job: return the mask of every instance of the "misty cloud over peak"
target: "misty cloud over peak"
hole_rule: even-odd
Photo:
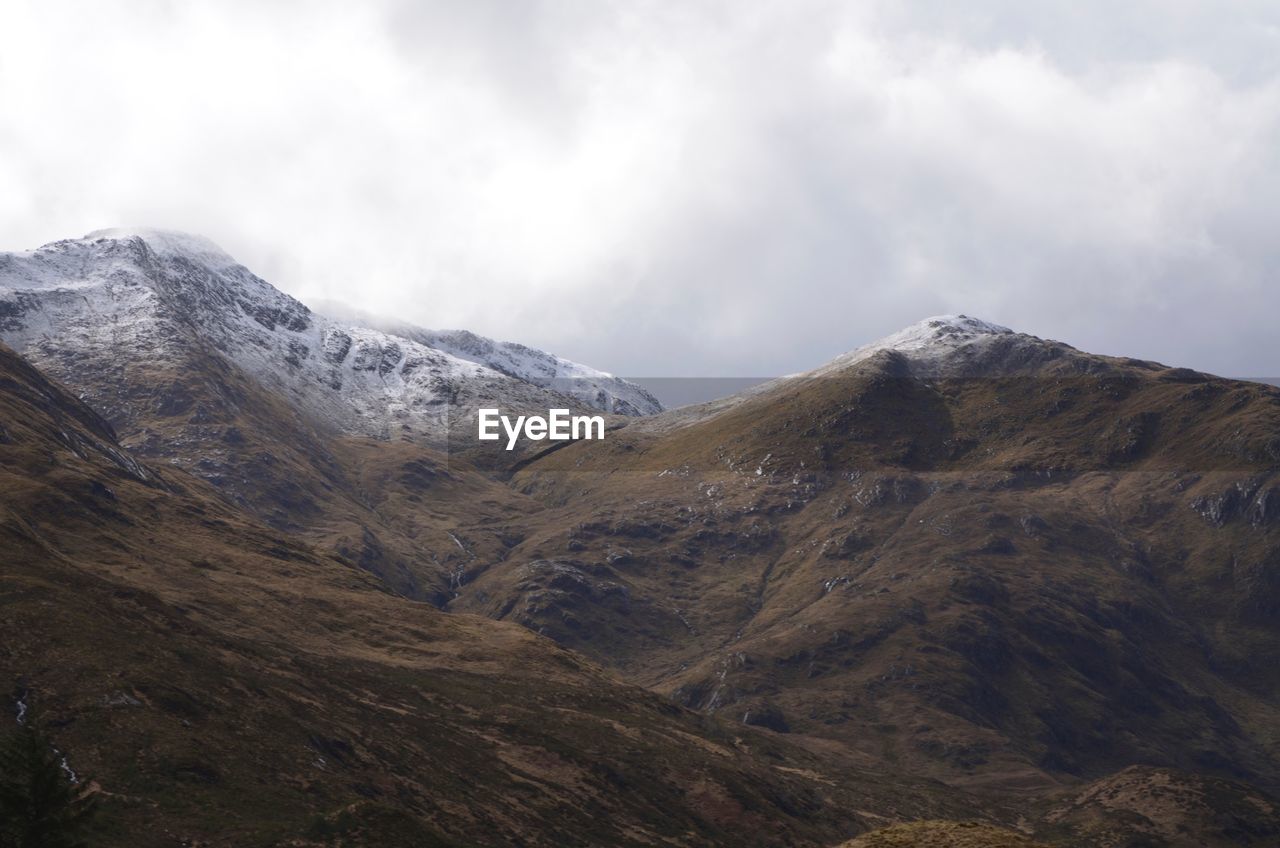
[[[330,298],[427,326],[457,326],[530,344],[630,376],[763,376],[804,370],[931,314],[963,312],[1101,353],[1130,354],[1239,376],[1280,373],[1280,344],[1270,324],[1280,305],[1273,226],[1280,209],[1280,13],[1260,2],[908,3],[407,3],[68,3],[19,0],[0,13],[8,44],[0,60],[0,249],[16,250],[106,227],[148,223],[203,233],[268,280],[305,300]]]

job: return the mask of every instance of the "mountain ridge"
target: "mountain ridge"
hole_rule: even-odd
[[[75,540],[124,578],[145,579],[198,621],[216,617],[254,634],[278,626],[253,614],[292,597],[284,588],[199,604],[201,581],[261,574],[309,583],[308,569],[376,591],[359,626],[312,600],[329,634],[298,623],[296,638],[314,648],[329,640],[396,665],[423,645],[376,622],[408,616],[425,632],[487,632],[536,663],[531,676],[494,684],[532,696],[555,717],[571,690],[540,690],[538,665],[553,655],[636,685],[634,704],[712,729],[747,784],[708,796],[713,821],[682,837],[690,844],[714,844],[727,821],[777,806],[781,842],[833,844],[871,826],[915,819],[981,818],[1053,844],[1270,845],[1280,836],[1279,674],[1267,659],[1280,649],[1280,390],[1131,358],[1100,356],[963,315],[931,317],[812,369],[709,404],[643,416],[611,416],[608,439],[496,457],[430,439],[427,430],[340,428],[305,395],[334,391],[311,370],[282,390],[239,347],[304,320],[322,341],[321,317],[263,297],[240,306],[234,284],[257,285],[220,262],[160,272],[155,288],[131,284],[149,266],[174,261],[128,237],[50,248],[70,282],[41,302],[36,286],[0,291],[0,322],[18,321],[29,351],[119,432],[89,416],[79,454],[45,425],[62,464],[110,467],[133,498],[144,487],[110,451],[191,492],[218,492],[205,504],[209,544],[253,538],[253,568],[234,575],[191,563],[167,573],[145,544],[147,524],[62,468],[52,472],[64,488],[40,488],[17,472],[11,483],[26,528],[25,540]],[[629,779],[662,780],[626,754],[629,712],[599,739],[558,725],[557,756],[602,761],[609,800],[625,798]],[[105,292],[164,320],[140,326],[95,322],[91,301]],[[157,538],[180,564],[191,555],[161,492],[146,488],[145,501],[162,516]],[[136,529],[64,534],[56,520],[122,511]],[[188,275],[230,275],[227,288],[155,307]],[[203,326],[209,310],[233,308],[250,331],[228,341]],[[499,710],[505,730],[526,735],[540,714],[481,700],[469,708]],[[411,699],[396,675],[359,677],[368,699]],[[352,735],[329,724],[317,749],[327,760],[353,746]],[[365,764],[374,784],[404,768],[379,754]],[[378,376],[387,334],[369,328],[370,371]],[[563,397],[517,380],[515,403]],[[350,718],[350,691],[317,682]],[[490,671],[513,659],[496,646],[479,660]],[[901,804],[871,791],[872,784],[894,778]],[[30,272],[0,255],[0,281]],[[645,794],[637,826],[653,827],[653,796]],[[686,722],[682,744],[709,751]],[[109,268],[76,288],[88,266]],[[48,646],[23,640],[28,660]],[[628,701],[605,697],[604,715]],[[288,356],[270,343],[260,356]],[[651,749],[672,758],[679,745]]]
[[[546,388],[585,398],[594,390],[596,394],[592,406],[605,412],[630,416],[651,415],[662,411],[662,404],[644,387],[610,374],[519,343],[497,341],[466,330],[429,330],[407,322],[383,318],[336,301],[319,301],[314,305],[317,312],[341,321],[378,330],[421,343],[455,357],[489,367],[504,374]]]
[[[677,707],[521,627],[441,611],[390,593],[372,574],[249,517],[185,471],[130,459],[105,422],[72,395],[0,343],[0,604],[0,716],[38,710],[62,757],[102,807],[93,845],[152,846],[451,846],[512,843],[557,846],[586,840],[609,845],[829,844],[867,828],[857,809],[925,809],[958,815],[961,805],[939,797],[927,782],[889,779],[884,787],[800,747]]]
[[[271,286],[203,237],[161,230],[101,230],[80,239],[58,240],[29,252],[0,254],[0,337],[45,364],[75,352],[67,347],[119,347],[127,354],[141,348],[159,357],[165,355],[175,328],[187,328],[245,370],[282,391],[316,418],[346,431],[385,438],[403,432],[438,441],[449,434],[450,420],[485,402],[542,409],[562,402],[624,414],[643,414],[661,406],[639,386],[549,354],[522,347],[540,360],[556,362],[565,373],[551,379],[516,368],[496,370],[479,358],[466,359],[417,341],[377,330],[334,322]]]

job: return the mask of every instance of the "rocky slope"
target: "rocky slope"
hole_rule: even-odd
[[[214,484],[228,499],[278,529],[292,532],[379,575],[396,592],[441,603],[449,598],[460,566],[476,556],[499,556],[503,542],[489,531],[462,542],[455,531],[460,520],[488,522],[520,510],[523,498],[474,471],[459,456],[510,462],[504,450],[475,443],[474,410],[488,404],[513,413],[561,408],[653,409],[640,387],[540,352],[528,351],[530,367],[500,371],[406,338],[321,317],[275,289],[202,238],[166,232],[115,230],[47,245],[29,253],[0,254],[0,335],[109,419],[130,452],[175,465]],[[538,363],[550,359],[587,382],[558,380],[548,389]]]
[[[1041,832],[1057,841],[1076,842],[1101,848],[1150,845],[1190,848],[1205,845],[1270,845],[1280,842],[1280,809],[1275,798],[1238,782],[1160,768],[1135,766],[1087,785],[1058,802],[1045,814]]]
[[[935,317],[804,373],[720,401],[644,417],[611,417],[608,439],[494,457],[443,438],[432,404],[456,384],[460,408],[501,392],[505,403],[549,405],[560,364],[508,345],[402,327],[352,331],[353,322],[318,317],[185,242],[170,255],[144,237],[79,240],[0,262],[4,334],[67,382],[121,433],[85,455],[164,461],[220,494],[218,513],[259,528],[370,585],[462,612],[522,625],[663,698],[676,713],[755,741],[734,744],[733,768],[756,769],[776,755],[810,760],[778,768],[825,786],[821,812],[792,814],[760,839],[810,843],[909,818],[986,818],[1051,844],[1269,845],[1277,830],[1273,792],[1280,788],[1280,676],[1266,659],[1280,649],[1280,390],[1138,360],[1101,357],[964,316]],[[264,602],[236,594],[219,608],[249,632]],[[743,779],[786,809],[799,795],[774,795],[768,769]],[[340,363],[323,359],[334,326],[353,338]],[[620,394],[580,398],[620,412],[640,409]],[[365,639],[371,618],[334,623],[349,638]],[[887,773],[910,777],[883,796],[866,789]],[[597,761],[634,763],[618,749],[591,748]],[[396,640],[357,652],[414,652]],[[539,659],[516,686],[538,688]],[[692,842],[729,838],[691,825]],[[514,723],[533,722],[549,708],[545,700]],[[367,675],[359,685],[376,694],[384,685]]]
[[[547,509],[503,562],[476,572],[451,607],[523,622],[691,706],[783,732],[830,740],[863,762],[886,762],[956,784],[1037,793],[1141,763],[1249,781],[1274,789],[1280,782],[1280,740],[1274,733],[1280,678],[1261,658],[1276,651],[1280,514],[1273,508],[1280,477],[1280,394],[1273,387],[1221,379],[1148,362],[1105,358],[965,318],[932,319],[817,370],[717,404],[636,421],[603,443],[579,443],[524,467],[513,482]]]
[[[1005,829],[978,822],[923,821],[896,825],[877,830],[844,844],[839,848],[1049,848],[1043,843],[1035,842],[1021,834]]]
[[[83,787],[102,796],[101,828],[93,844],[140,846],[587,844],[632,845],[825,845],[865,829],[872,816],[955,815],[978,804],[945,798],[927,783],[861,774],[770,735],[690,711],[627,683],[521,627],[439,611],[389,594],[367,573],[259,524],[181,471],[141,464],[117,444],[107,422],[0,345],[0,541],[5,552],[0,577],[0,700],[8,717],[39,715]]]

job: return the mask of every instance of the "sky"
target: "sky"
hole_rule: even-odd
[[[1233,376],[1280,376],[1280,3],[1230,0],[824,2],[820,0],[636,0],[360,0],[180,0],[3,0],[0,12],[0,250],[18,250],[107,227],[157,226],[204,233],[270,282],[305,301],[334,300],[432,328],[462,328],[531,345],[632,377],[762,377],[801,371],[930,315],[961,312],[1095,352],[1149,358]]]

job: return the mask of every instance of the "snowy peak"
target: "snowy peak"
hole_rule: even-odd
[[[162,230],[105,230],[20,253],[0,254],[0,338],[65,381],[76,382],[76,370],[88,368],[110,371],[130,361],[181,373],[194,351],[215,351],[302,411],[344,431],[379,437],[418,435],[433,439],[456,429],[477,405],[498,405],[527,411],[574,404],[622,414],[641,414],[661,409],[643,389],[598,371],[514,344],[504,367],[497,356],[458,356],[433,344],[430,330],[411,338],[318,315],[252,273],[206,238]],[[504,345],[480,339],[494,352]]]
[[[970,342],[981,337],[1014,334],[1012,329],[961,314],[930,317],[869,345],[868,347],[882,350],[913,351],[939,346],[954,347]]]
[[[59,240],[25,253],[0,254],[0,292],[33,294],[38,291],[60,293],[83,297],[82,312],[90,313],[101,310],[114,315],[127,305],[146,308],[142,301],[155,297],[152,306],[181,321],[194,322],[223,341],[233,325],[246,318],[271,331],[279,325],[301,331],[310,324],[310,312],[305,306],[262,280],[207,239],[178,232],[149,229],[99,230],[80,239]],[[16,332],[22,328],[0,326],[0,330]]]
[[[843,369],[881,355],[890,354],[913,375],[924,377],[951,376],[978,377],[1032,370],[1073,350],[1068,346],[1021,333],[997,324],[961,314],[930,317],[883,338],[841,356],[814,372],[821,374]]]
[[[94,231],[77,241],[93,243],[129,241],[135,239],[140,240],[159,256],[171,259],[179,257],[197,261],[212,269],[222,269],[239,266],[238,262],[212,241],[202,236],[171,230],[155,228],[111,228]]]
[[[211,241],[202,237],[169,230],[139,228],[135,229],[107,229],[95,231],[81,238],[57,240],[26,252],[0,254],[0,261],[10,265],[25,264],[32,275],[28,282],[45,287],[64,287],[111,271],[154,270],[158,264],[167,261],[200,266],[214,272],[243,267]]]

